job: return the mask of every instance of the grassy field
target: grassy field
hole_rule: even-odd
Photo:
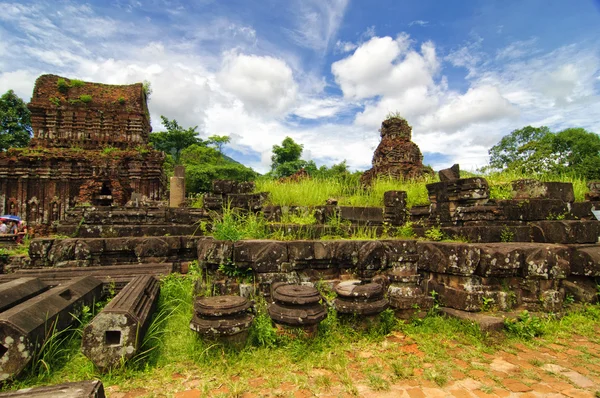
[[[315,206],[324,205],[327,199],[334,198],[339,201],[339,205],[348,206],[368,206],[379,207],[383,206],[383,193],[392,190],[407,191],[407,207],[429,204],[426,184],[439,181],[438,177],[427,176],[422,179],[411,181],[402,181],[384,178],[375,181],[371,187],[363,189],[356,179],[302,179],[297,182],[288,182],[282,183],[276,180],[268,179],[260,179],[256,181],[256,192],[269,192],[268,204],[284,206]],[[571,182],[573,185],[576,201],[584,201],[584,194],[588,191],[585,179],[572,177],[564,175],[542,175],[533,177],[515,173],[504,172],[484,175],[462,172],[462,178],[477,176],[483,177],[489,182],[491,199],[511,199],[511,181],[533,178],[543,181]]]
[[[353,395],[357,393],[355,385],[358,375],[375,390],[385,390],[391,381],[425,379],[442,386],[454,379],[453,371],[459,369],[454,355],[459,351],[461,360],[476,364],[486,363],[486,358],[500,349],[509,350],[513,344],[524,344],[531,347],[541,347],[576,334],[599,344],[598,323],[600,319],[600,307],[588,305],[575,309],[563,318],[535,319],[535,333],[522,333],[491,335],[484,334],[474,325],[434,315],[401,323],[385,313],[379,326],[360,333],[351,320],[343,319],[330,310],[328,318],[322,322],[316,339],[282,337],[275,332],[267,315],[264,300],[257,298],[258,312],[246,348],[238,352],[212,342],[203,341],[188,327],[192,314],[193,285],[200,274],[193,272],[188,276],[170,275],[163,280],[158,309],[140,356],[107,374],[100,374],[89,360],[80,353],[81,327],[59,336],[20,379],[3,386],[3,390],[95,378],[99,378],[114,391],[145,390],[147,396],[171,396],[179,390],[187,388],[177,381],[181,378],[194,381],[193,387],[211,396],[234,397],[255,389],[255,380],[262,380],[261,389],[274,389],[286,382],[315,393],[326,391],[334,383],[341,383],[346,392]],[[532,322],[528,322],[520,329],[529,332]],[[397,342],[403,350],[393,347],[390,342]],[[84,315],[83,325],[92,317]],[[215,393],[225,386],[226,393]]]

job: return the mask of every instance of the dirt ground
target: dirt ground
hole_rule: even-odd
[[[576,335],[567,340],[560,340],[552,344],[528,347],[520,343],[511,344],[493,354],[484,354],[476,361],[463,359],[468,356],[464,346],[448,350],[450,357],[433,363],[422,362],[407,374],[404,369],[392,368],[389,358],[423,357],[423,353],[416,342],[397,331],[381,342],[373,345],[372,351],[347,352],[349,367],[338,372],[323,368],[315,368],[304,371],[273,369],[273,380],[268,376],[242,378],[234,377],[230,382],[216,386],[192,368],[185,372],[175,373],[159,392],[140,388],[124,392],[116,386],[105,386],[109,398],[158,397],[196,398],[201,397],[241,397],[245,398],[262,397],[404,397],[408,398],[431,397],[583,397],[600,397],[600,362],[600,345],[584,337]]]

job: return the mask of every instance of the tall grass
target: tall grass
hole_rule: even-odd
[[[409,208],[420,205],[425,205],[429,203],[426,185],[439,181],[438,176],[427,176],[420,179],[412,180],[398,180],[384,177],[377,180],[369,187],[365,188],[361,187],[358,181],[350,179],[346,180],[333,178],[325,179],[316,178],[304,179],[294,182],[281,182],[271,179],[260,179],[256,181],[256,192],[269,192],[268,204],[284,206],[305,206],[309,207],[324,205],[328,199],[333,198],[338,200],[338,204],[344,206],[383,207],[383,196],[386,191],[398,190],[407,192],[407,204]],[[512,199],[512,181],[523,179],[535,179],[545,182],[572,182],[576,201],[583,201],[587,190],[587,182],[585,178],[571,176],[566,174],[558,175],[547,174],[537,175],[527,175],[512,171],[504,171],[478,175],[473,173],[462,172],[463,177],[473,177],[480,176],[486,179],[490,188],[490,199]]]
[[[585,200],[585,195],[588,191],[587,184],[588,181],[584,178],[565,174],[546,174],[528,175],[514,171],[504,171],[500,172],[496,172],[480,175],[487,180],[490,187],[490,199],[512,199],[512,186],[510,182],[525,179],[533,179],[545,182],[561,182],[572,183],[575,197],[575,201],[580,202]]]
[[[404,181],[387,178],[381,178],[377,180],[368,188],[364,188],[356,181],[332,178],[326,179],[303,179],[296,182],[281,182],[270,179],[261,179],[256,181],[256,191],[261,192],[269,192],[268,204],[284,206],[316,206],[325,205],[327,200],[331,198],[337,199],[340,206],[356,206],[383,207],[383,195],[385,191],[398,190],[407,191],[407,203],[409,207],[428,204],[428,198],[426,184],[438,181],[437,177],[428,177],[415,181],[408,180]]]

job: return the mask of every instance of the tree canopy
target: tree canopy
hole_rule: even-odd
[[[155,149],[160,150],[172,155],[173,159],[176,164],[180,164],[180,155],[182,150],[194,144],[203,144],[203,140],[198,137],[197,126],[185,129],[179,125],[176,120],[170,120],[164,116],[161,115],[162,123],[167,131],[151,133],[149,139]]]
[[[582,128],[568,128],[557,133],[551,132],[549,128],[544,126],[540,127],[527,126],[521,129],[515,130],[501,139],[499,143],[494,146],[489,150],[490,158],[489,168],[500,170],[504,169],[518,171],[522,173],[559,173],[573,174],[590,179],[600,179],[600,137],[595,133],[589,132]]]
[[[303,168],[307,168],[316,169],[316,165],[312,161],[308,162],[300,158],[303,150],[303,145],[296,143],[291,137],[287,137],[282,141],[282,145],[273,145],[273,154],[271,158],[272,162],[270,175],[277,178],[288,177]]]
[[[229,136],[225,135],[221,136],[217,135],[213,135],[208,137],[208,143],[209,145],[213,145],[220,153],[224,153],[223,152],[222,150],[224,145],[230,143],[231,139]]]
[[[241,181],[254,180],[258,174],[253,170],[223,155],[223,146],[230,142],[230,137],[214,135],[209,137],[206,141],[200,138],[196,126],[192,128],[182,128],[177,121],[161,116],[166,131],[150,134],[150,141],[155,149],[165,151],[168,155],[164,166],[168,174],[172,173],[174,164],[180,164],[186,167],[186,192],[191,193],[208,192],[212,187],[212,181],[216,179],[225,179]]]
[[[4,151],[11,147],[23,147],[27,146],[31,137],[32,133],[30,117],[30,112],[23,100],[16,95],[13,90],[9,90],[0,97],[0,151]]]
[[[254,180],[258,174],[253,170],[237,162],[225,158],[222,153],[215,149],[202,144],[194,144],[181,151],[181,163],[186,167],[186,191],[195,193],[211,191],[212,181],[216,179],[222,179],[242,181]]]

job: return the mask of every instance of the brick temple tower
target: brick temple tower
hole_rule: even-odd
[[[49,225],[62,219],[67,209],[78,204],[101,205],[124,205],[134,192],[150,200],[161,200],[165,190],[165,178],[162,168],[164,158],[163,154],[148,147],[148,138],[151,130],[146,95],[142,84],[122,85],[110,85],[72,80],[54,75],[42,75],[37,79],[29,106],[34,136],[28,148],[13,148],[4,153],[0,153],[0,214],[17,214],[33,225]]]

